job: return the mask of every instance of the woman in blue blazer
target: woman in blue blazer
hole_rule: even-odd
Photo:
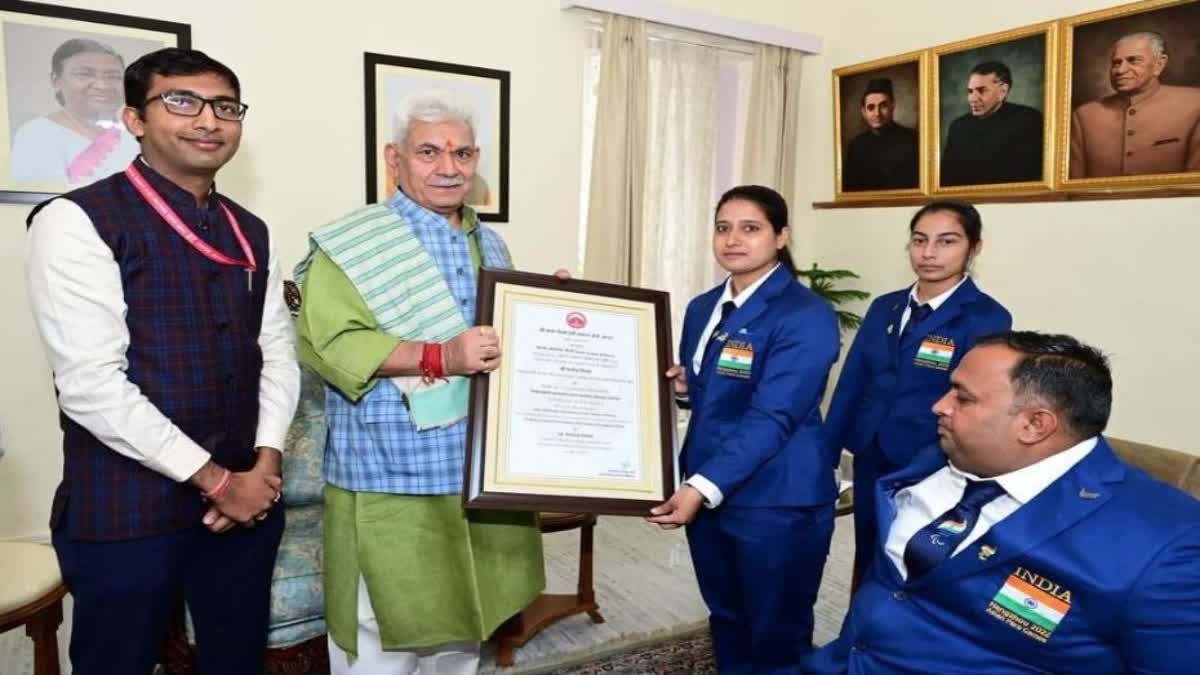
[[[873,485],[877,478],[907,466],[920,449],[937,442],[937,420],[930,407],[949,389],[949,374],[979,337],[1011,328],[1011,314],[994,299],[980,291],[968,274],[972,259],[981,251],[982,220],[977,210],[968,203],[941,201],[923,206],[911,219],[907,250],[917,281],[910,287],[882,295],[871,304],[844,363],[828,412],[826,429],[833,462],[845,448],[854,454],[855,583],[872,560],[877,534]]]
[[[709,608],[716,661],[722,675],[794,672],[798,659],[811,648],[813,609],[833,530],[833,506],[836,496],[831,457],[822,444],[820,404],[840,343],[833,307],[798,282],[786,245],[789,235],[786,203],[778,193],[763,186],[741,186],[724,193],[717,206],[713,236],[714,255],[729,275],[727,281],[693,300],[687,308],[679,351],[683,364],[668,371],[681,405],[693,411],[679,461],[686,480],[669,501],[651,510],[650,520],[668,528],[688,524],[687,535],[702,596]]]

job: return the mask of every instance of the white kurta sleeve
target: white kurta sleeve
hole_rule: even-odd
[[[283,450],[287,432],[296,410],[299,396],[300,378],[296,352],[294,323],[285,302],[283,291],[283,281],[278,258],[272,241],[270,253],[268,280],[259,337],[259,343],[263,358],[263,364],[259,387],[259,412],[256,445]]]

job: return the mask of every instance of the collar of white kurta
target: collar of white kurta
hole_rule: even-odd
[[[467,330],[463,316],[435,262],[404,217],[386,204],[376,204],[357,210],[313,232],[310,236],[310,252],[295,270],[296,282],[301,285],[315,251],[320,249],[346,274],[385,333],[405,341],[424,342],[444,342]],[[469,388],[467,378],[453,377],[428,383],[419,376],[399,376],[389,378],[405,395],[413,422],[418,431],[447,426],[466,418]]]

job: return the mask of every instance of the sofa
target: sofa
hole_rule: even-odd
[[[1106,437],[1115,453],[1126,461],[1138,466],[1154,477],[1186,492],[1200,499],[1200,456],[1114,437]]]

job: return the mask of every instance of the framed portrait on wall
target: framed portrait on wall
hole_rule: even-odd
[[[1059,178],[1063,187],[1140,187],[1200,182],[1200,0],[1153,1],[1131,4],[1062,20],[1064,70],[1059,145]]]
[[[125,66],[145,54],[166,47],[190,47],[190,26],[179,23],[36,3],[7,1],[0,5],[0,159],[0,202],[36,203],[123,170],[139,152],[138,144],[121,123],[120,111],[125,106],[123,80]]]
[[[411,98],[432,94],[449,98],[470,111],[478,152],[466,200],[482,221],[503,222],[508,221],[509,100],[510,74],[506,71],[371,53],[364,53],[365,78],[367,202],[372,203],[389,200],[396,191],[397,179],[394,169],[388,166],[385,156],[385,145],[396,142],[396,115]]]
[[[1045,23],[944,45],[932,50],[931,173],[932,191],[944,194],[1047,190],[1053,186],[1053,172],[1056,30],[1055,23]]]
[[[840,199],[921,194],[925,187],[925,165],[922,156],[925,113],[924,100],[926,57],[921,51],[839,68],[833,71],[833,85],[835,136],[835,196]]]

